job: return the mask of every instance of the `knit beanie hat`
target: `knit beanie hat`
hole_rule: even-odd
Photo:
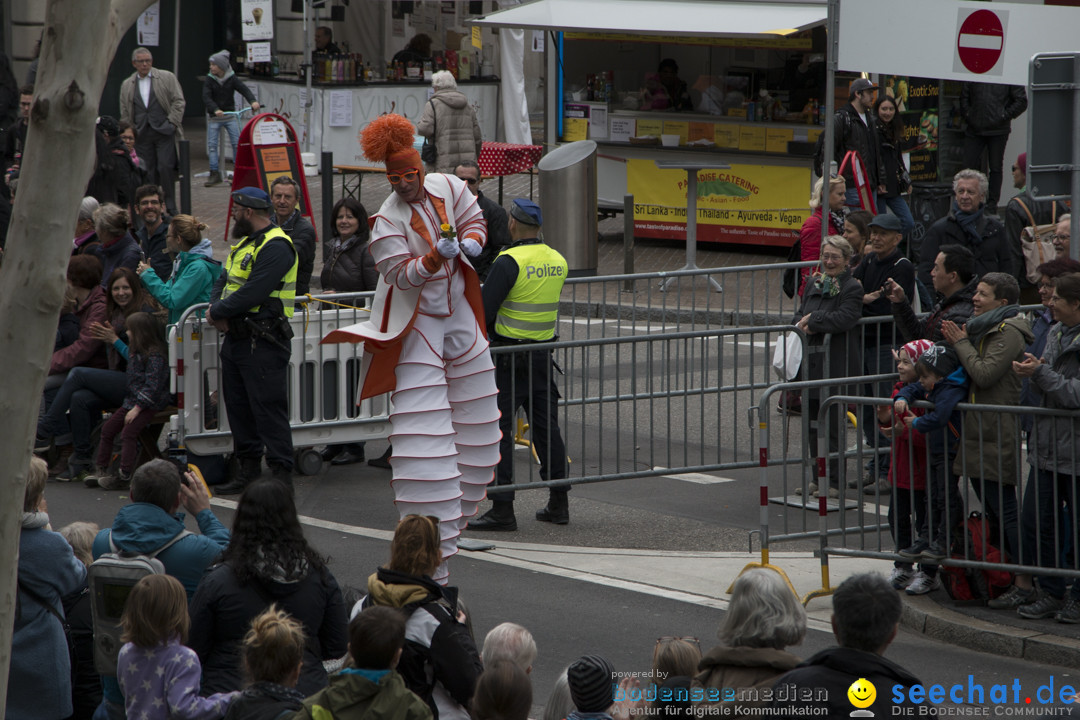
[[[574,662],[567,670],[568,684],[572,700],[579,711],[583,713],[603,712],[612,704],[613,692],[613,668],[607,660],[599,656],[587,655]]]
[[[950,346],[940,343],[936,343],[926,350],[920,357],[920,361],[936,374],[944,378],[953,373],[960,365],[959,358],[955,350]]]
[[[228,50],[222,50],[209,56],[209,61],[220,69],[227,71],[230,69],[230,54]]]
[[[924,352],[926,352],[933,344],[930,340],[924,339],[916,339],[904,344],[901,348],[901,352],[906,352],[908,356],[912,360],[913,364],[917,362]]]

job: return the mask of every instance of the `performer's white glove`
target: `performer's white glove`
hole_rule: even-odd
[[[446,238],[440,238],[437,243],[436,248],[439,254],[446,259],[451,259],[458,256],[460,249],[459,245],[456,239]]]
[[[481,253],[482,249],[479,243],[474,238],[467,238],[460,242],[461,248],[468,257],[476,257]]]

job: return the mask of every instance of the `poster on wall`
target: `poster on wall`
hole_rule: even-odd
[[[272,0],[242,0],[241,7],[242,39],[245,41],[273,39],[273,5]]]
[[[156,2],[141,14],[137,22],[138,34],[138,45],[146,47],[155,47],[159,45],[160,29],[160,10],[159,3]]]
[[[735,164],[728,169],[702,170],[698,172],[698,213],[697,238],[699,242],[720,242],[788,247],[798,238],[799,229],[809,214],[809,209],[794,209],[807,194],[811,180],[810,168]],[[628,159],[627,164],[627,192],[634,195],[635,237],[682,240],[686,236],[687,176],[685,170],[660,170],[652,159]]]
[[[938,182],[939,122],[939,80],[905,76],[885,75],[880,82],[881,90],[896,100],[898,111],[904,126],[904,136],[901,148],[902,152],[910,153],[910,175],[913,182]]]

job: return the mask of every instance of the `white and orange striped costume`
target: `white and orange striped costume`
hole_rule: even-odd
[[[448,575],[446,560],[457,552],[457,537],[484,498],[499,458],[499,417],[494,367],[488,349],[478,277],[463,253],[431,273],[422,260],[440,238],[440,223],[450,223],[460,240],[471,237],[482,246],[486,239],[486,227],[480,207],[464,182],[453,176],[432,173],[424,176],[424,200],[409,204],[393,192],[373,218],[370,250],[381,273],[369,321],[331,332],[323,342],[366,342],[360,382],[360,399],[392,391],[392,483],[400,515],[433,515],[440,519],[443,561],[434,578],[445,585]]]

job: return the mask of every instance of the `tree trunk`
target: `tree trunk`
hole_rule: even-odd
[[[95,160],[94,128],[99,102],[113,56],[121,37],[153,0],[49,0],[34,99],[5,254],[0,272],[0,365],[5,375],[0,391],[0,414],[8,431],[0,435],[0,467],[8,469],[0,479],[0,716],[5,716],[7,685],[16,602],[17,561],[24,490],[42,389],[50,363],[58,316],[66,285],[66,270],[80,200],[84,194]]]

